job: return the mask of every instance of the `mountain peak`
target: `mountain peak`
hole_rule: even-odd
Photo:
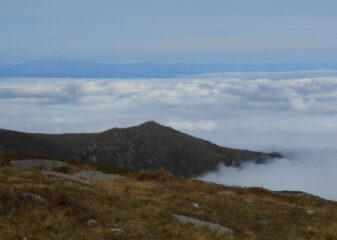
[[[157,126],[161,127],[165,127],[164,126],[153,120],[149,121],[148,121],[141,124],[138,126],[151,127],[159,127]]]

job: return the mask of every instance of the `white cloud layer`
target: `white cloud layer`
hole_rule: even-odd
[[[77,104],[102,104],[106,103],[125,104],[172,107],[179,108],[188,107],[207,108],[219,108],[250,109],[274,111],[286,111],[337,114],[337,77],[321,77],[275,80],[261,78],[244,80],[211,75],[195,78],[158,79],[146,80],[86,80],[64,79],[45,80],[39,79],[22,80],[2,79],[0,87],[0,99],[8,101],[15,101],[19,99],[33,99],[42,104],[62,104],[66,103]]]
[[[266,151],[281,151],[289,159],[265,166],[248,166],[242,170],[228,169],[220,172],[222,177],[214,177],[210,179],[223,183],[247,185],[249,183],[274,188],[292,189],[297,188],[337,199],[336,195],[331,194],[331,189],[321,187],[317,185],[329,186],[331,180],[337,182],[335,175],[328,175],[330,169],[337,170],[336,161],[337,143],[337,72],[292,73],[220,74],[207,75],[184,78],[128,80],[118,79],[0,79],[0,127],[22,131],[60,133],[58,132],[92,132],[101,131],[114,127],[126,127],[150,120],[154,120],[186,132],[198,137],[202,137],[224,146]],[[310,183],[311,187],[298,184],[311,176],[317,180],[317,184]],[[285,185],[278,185],[281,181],[274,171],[294,181],[283,181]],[[297,164],[295,168],[300,177],[291,179],[294,173],[292,169],[294,161]],[[319,153],[310,157],[302,157],[302,155],[314,151]],[[322,157],[328,159],[319,164]]]
[[[337,167],[336,157],[337,152],[324,152],[316,153],[313,151],[308,150],[308,152],[296,153],[296,157],[291,160],[287,159],[281,159],[268,164],[261,165],[251,164],[253,163],[245,164],[242,168],[226,167],[220,164],[218,171],[205,174],[198,179],[202,180],[209,181],[227,185],[242,186],[258,186],[279,191],[286,190],[299,190],[315,194],[325,198],[337,200],[337,192],[335,189],[336,178],[335,174]]]

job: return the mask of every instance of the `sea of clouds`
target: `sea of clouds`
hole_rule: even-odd
[[[263,165],[248,164],[239,169],[220,166],[218,171],[200,176],[204,180],[233,185],[252,186],[261,186],[277,190],[302,190],[327,198],[337,200],[337,188],[333,186],[337,181],[337,71],[318,71],[316,72],[279,73],[246,73],[216,74],[162,79],[58,79],[0,78],[0,128],[23,131],[56,133],[67,132],[93,132],[102,131],[114,127],[125,127],[151,120],[157,121],[193,135],[207,139],[223,146],[265,151],[281,151],[285,158]]]

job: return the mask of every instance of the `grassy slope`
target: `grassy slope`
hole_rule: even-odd
[[[93,187],[78,184],[44,177],[37,170],[23,173],[19,169],[9,166],[2,166],[0,173],[0,239],[22,239],[26,236],[28,240],[63,239],[201,239],[303,239],[324,239],[328,240],[337,239],[337,203],[304,197],[292,197],[280,196],[258,188],[235,188],[170,177],[161,174],[153,177],[149,174],[127,173],[128,178],[123,180],[96,182]],[[235,234],[231,236],[226,236],[207,229],[198,229],[178,223],[171,215],[171,213],[186,215],[215,223],[219,223],[234,230]],[[31,192],[43,196],[46,200],[41,203],[24,200],[19,196],[23,192]],[[126,233],[114,233],[109,230],[115,226],[124,229]],[[86,222],[90,219],[96,219],[99,223],[94,226],[87,226]],[[266,226],[258,222],[266,218],[272,222]],[[312,217],[306,213],[307,209],[315,210],[316,214]],[[249,204],[243,200],[249,196],[253,201]],[[199,203],[200,209],[193,207],[191,203]],[[82,167],[93,167],[81,164]]]

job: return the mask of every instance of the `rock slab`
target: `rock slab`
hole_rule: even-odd
[[[41,173],[45,176],[51,177],[62,178],[62,179],[78,183],[85,185],[91,186],[93,184],[89,182],[81,179],[78,177],[66,174],[56,172],[46,171],[41,171]]]
[[[117,180],[125,178],[125,177],[115,174],[105,173],[100,171],[90,170],[82,170],[74,174],[77,176],[83,178],[87,178],[95,180]]]
[[[201,220],[186,216],[173,214],[172,216],[180,222],[180,223],[185,224],[191,224],[195,227],[206,227],[210,229],[215,230],[222,233],[227,234],[231,234],[235,233],[230,229],[219,224],[210,223],[205,221]]]
[[[37,168],[41,168],[46,170],[50,170],[54,168],[58,168],[69,167],[71,166],[63,162],[54,160],[36,159],[28,159],[26,160],[21,160],[11,161],[11,164],[15,166],[19,167],[26,170],[28,169]]]

